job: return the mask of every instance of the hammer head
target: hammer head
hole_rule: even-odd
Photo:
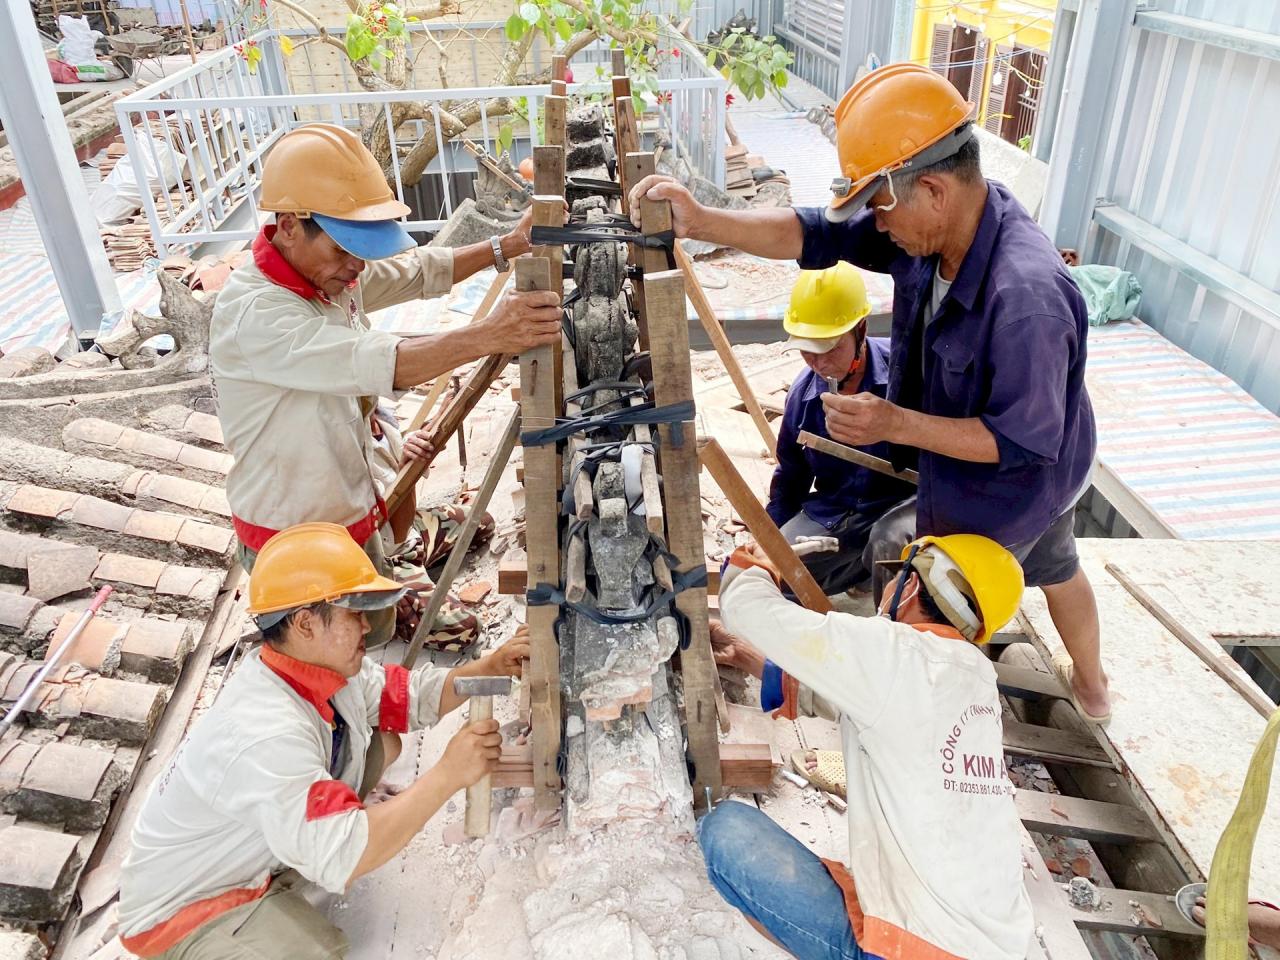
[[[454,689],[456,694],[464,697],[487,696],[504,696],[510,693],[513,679],[509,676],[470,676],[454,678]]]

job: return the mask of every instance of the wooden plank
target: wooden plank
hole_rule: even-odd
[[[613,49],[610,51],[612,72],[613,76],[621,76],[626,74],[625,53],[624,49]]]
[[[640,204],[640,229],[644,235],[653,235],[669,232],[673,229],[670,202],[641,199]],[[653,153],[629,152],[622,159],[621,169],[625,170],[624,183],[633,184],[656,171]],[[664,249],[640,246],[636,248],[636,261],[644,273],[663,272],[675,266]],[[686,293],[689,293],[689,279],[686,274]]]
[[[535,196],[563,196],[565,176],[565,152],[562,146],[540,145],[533,147],[534,170],[535,172],[534,187]]]
[[[1116,473],[1102,459],[1096,459],[1092,485],[1144,539],[1178,539],[1178,534],[1146,502],[1142,497],[1131,490]]]
[[[1018,722],[1005,718],[1003,723],[1005,752],[1015,755],[1034,757],[1045,761],[1086,765],[1116,769],[1114,762],[1096,741],[1057,729]]]
[[[1030,899],[1036,926],[1035,937],[1047,960],[1092,960],[1092,955],[1072,920],[1066,899],[1044,862],[1031,837],[1023,827],[1021,834],[1024,884]]]
[[[690,754],[694,764],[694,806],[704,806],[707,796],[717,798],[722,790],[714,690],[716,670],[709,638],[706,588],[685,589],[675,600],[689,627],[689,646],[680,654],[684,688],[684,702]],[[678,559],[682,571],[705,563],[695,425],[691,419],[681,423],[659,425],[659,464],[662,475],[669,549]],[[644,307],[650,331],[656,404],[662,406],[692,400],[692,376],[690,368],[683,276],[676,270],[647,276],[643,281]]]
[[[553,95],[543,98],[544,128],[544,141],[547,145],[564,147],[566,143],[566,119],[567,97],[562,95],[558,96]]]
[[[566,80],[567,72],[568,58],[562,54],[555,54],[551,56],[550,76],[552,81],[562,83]]]
[[[1239,664],[1212,638],[1198,635],[1184,625],[1159,603],[1117,564],[1108,562],[1105,568],[1158,622],[1198,657],[1216,675],[1222,679],[1264,718],[1269,718],[1276,708],[1276,704],[1263,692]]]
[[[898,471],[887,461],[865,453],[853,447],[801,430],[796,441],[800,444],[821,453],[859,465],[876,472],[919,485],[919,472],[913,469]]]
[[[776,758],[772,746],[767,743],[724,743],[719,746],[722,783],[725,788],[761,791],[768,790],[781,763],[775,763]]]
[[[531,648],[528,676],[530,691],[535,805],[540,809],[554,809],[560,804],[560,780],[556,766],[561,736],[561,716],[559,682],[559,649],[554,627],[559,615],[558,605],[530,605],[527,611]],[[558,586],[560,578],[559,545],[558,460],[554,444],[524,448],[526,503],[526,536],[530,584]],[[556,418],[555,390],[560,377],[551,345],[530,350],[520,356],[522,421],[525,432],[552,426]],[[553,284],[552,261],[544,256],[518,259],[514,264],[518,291],[560,289],[559,277]]]
[[[1015,803],[1021,820],[1028,830],[1047,835],[1069,837],[1095,843],[1119,844],[1141,842],[1162,843],[1161,836],[1149,819],[1134,807],[1121,804],[1096,801],[1053,793],[1045,793],[1029,790],[1018,790],[1015,795]]]
[[[686,279],[686,291],[704,330],[738,391],[739,396],[760,433],[771,456],[777,457],[777,438],[737,358],[708,298],[702,288],[690,259],[677,241],[674,250],[675,258]],[[668,211],[667,221],[669,230],[670,216]]]
[[[628,176],[622,161],[628,153],[637,152],[641,147],[633,103],[630,94],[630,81],[624,77],[615,77],[612,82],[614,98],[615,133],[615,147],[619,161],[618,172],[621,189],[621,206],[623,214],[630,214],[628,191],[635,184]]]
[[[699,458],[732,505],[759,545],[770,558],[801,604],[809,609],[822,613],[830,612],[833,608],[831,602],[733,466],[732,462],[714,438],[705,438],[699,441]]]
[[[1111,888],[1100,888],[1101,903],[1092,909],[1077,908],[1071,904],[1065,886],[1060,886],[1061,895],[1076,926],[1082,930],[1115,932],[1139,936],[1154,936],[1201,940],[1205,938],[1205,929],[1186,920],[1177,910],[1172,895]]]

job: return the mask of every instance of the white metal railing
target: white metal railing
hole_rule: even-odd
[[[330,92],[300,92],[297,87],[316,80],[298,54],[287,64],[275,39],[283,33],[296,38],[300,30],[262,29],[243,42],[256,44],[263,56],[252,74],[240,53],[232,46],[115,102],[127,153],[157,171],[181,168],[181,180],[167,189],[142,190],[143,205],[160,257],[204,243],[250,241],[268,216],[257,208],[257,193],[266,156],[277,140],[293,128],[319,119],[358,129],[379,111],[390,124],[392,104],[405,101],[437,106],[474,99],[481,103],[480,121],[467,134],[497,154],[500,126],[512,121],[518,138],[512,153],[521,156],[541,140],[543,98],[550,94],[549,84],[510,86],[369,91],[356,87]],[[693,171],[722,187],[726,80],[706,64],[698,49],[664,26],[659,41],[682,54],[667,58],[659,71],[657,99],[641,132],[660,129],[670,135],[674,156],[687,162]],[[437,231],[472,189],[476,163],[457,143],[445,143],[437,110],[431,118],[402,125],[397,134],[400,147],[416,142],[431,123],[441,148],[426,168],[416,189],[403,184],[400,150],[392,150],[392,190],[415,211],[401,222],[411,231]],[[574,58],[575,74],[584,80],[570,85],[570,95],[608,95],[608,80],[597,79],[594,62],[607,62],[609,51],[599,44]],[[518,98],[525,104],[527,119],[491,116],[485,101],[496,97]]]

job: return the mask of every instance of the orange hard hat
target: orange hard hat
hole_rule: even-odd
[[[323,602],[364,610],[393,606],[408,590],[395,581],[380,575],[369,558],[344,527],[333,523],[312,522],[292,526],[274,535],[262,548],[256,558],[250,578],[248,612],[257,618],[259,626],[264,629],[280,621],[292,611]]]
[[[535,176],[533,157],[527,157],[519,163],[518,170],[519,174],[526,180],[532,182]]]
[[[923,66],[911,63],[893,63],[870,71],[850,87],[836,107],[837,147],[842,176],[832,183],[833,198],[827,210],[828,220],[844,221],[863,208],[887,174],[906,168],[927,166],[954,155],[974,133],[969,121],[974,109],[948,80]]]
[[[412,210],[393,195],[376,159],[355,133],[336,124],[312,123],[297,128],[282,136],[268,155],[263,172],[259,208],[266,211],[310,216],[316,214],[348,221],[366,222],[391,220],[408,215]]]

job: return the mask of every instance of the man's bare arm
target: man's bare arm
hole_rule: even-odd
[[[720,210],[700,205],[687,189],[672,177],[653,175],[643,179],[630,191],[629,202],[632,219],[637,221],[640,199],[667,200],[671,203],[674,230],[677,236],[697,239],[735,248],[760,257],[779,260],[798,259],[802,253],[803,235],[799,218],[791,208],[765,208],[742,210]]]

